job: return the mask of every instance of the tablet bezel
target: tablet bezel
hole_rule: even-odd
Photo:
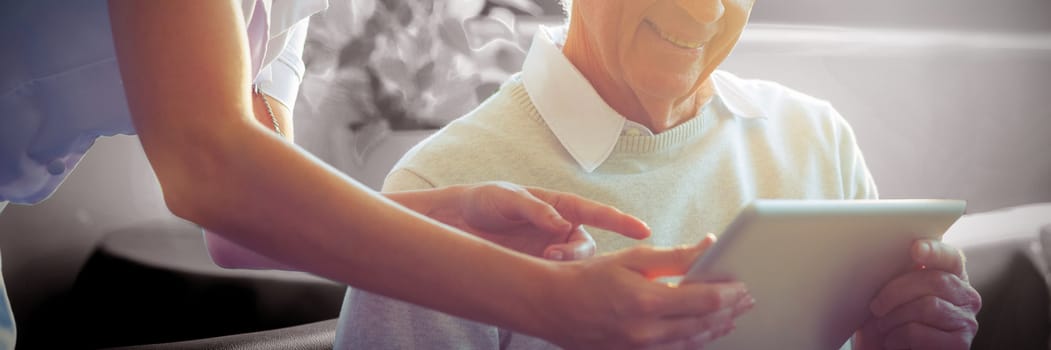
[[[742,210],[710,249],[693,264],[682,283],[712,282],[732,280],[742,280],[757,301],[756,307],[736,320],[737,330],[711,344],[705,349],[838,349],[869,315],[868,304],[883,285],[913,266],[909,250],[914,240],[921,239],[940,240],[943,233],[963,214],[966,202],[957,200],[756,200]]]

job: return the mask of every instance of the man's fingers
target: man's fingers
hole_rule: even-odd
[[[969,311],[943,299],[932,296],[926,296],[902,305],[876,321],[877,326],[880,332],[885,334],[910,322],[917,322],[942,331],[955,331],[965,329],[977,329],[977,323],[970,315]]]
[[[969,284],[958,276],[944,271],[928,269],[910,272],[893,280],[883,287],[870,304],[870,310],[878,317],[882,317],[902,305],[926,296],[935,296],[958,306],[971,309],[976,312],[981,303],[979,294]]]
[[[889,349],[904,349],[927,350],[952,349],[967,349],[970,345],[970,339],[973,334],[965,332],[947,332],[916,322],[903,325],[891,331],[884,339],[884,348]]]
[[[963,280],[967,280],[964,255],[959,250],[949,245],[939,241],[931,240],[917,240],[912,244],[911,254],[914,261],[928,269],[933,269],[945,271],[958,276]]]
[[[651,233],[649,227],[641,220],[618,210],[610,206],[572,194],[536,188],[526,188],[529,192],[541,200],[551,205],[557,213],[566,220],[575,224],[582,224],[618,233],[630,238],[640,239],[649,237]]]
[[[594,256],[596,249],[596,243],[583,227],[577,226],[569,236],[566,243],[551,245],[545,248],[544,257],[551,260],[562,261],[585,259]]]

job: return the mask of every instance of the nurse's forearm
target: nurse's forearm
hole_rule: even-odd
[[[208,230],[204,230],[204,236],[207,250],[213,262],[218,266],[231,269],[247,269],[296,270],[290,266],[263,255],[230,240],[225,236],[214,233]]]
[[[297,268],[364,289],[468,318],[520,328],[525,326],[505,324],[509,315],[519,315],[518,320],[529,319],[530,297],[544,294],[536,289],[547,285],[549,265],[445,228],[417,214],[395,208],[391,202],[312,160],[290,145],[270,137],[265,130],[246,128],[217,138],[226,145],[208,147],[212,150],[227,150],[225,155],[213,156],[214,162],[177,167],[197,173],[174,174],[183,179],[163,182],[166,187],[183,194],[168,202],[177,214],[228,235],[231,240]],[[274,162],[286,165],[264,173],[254,170]],[[211,177],[206,174],[258,174],[254,176]],[[143,143],[149,143],[149,137],[144,136]]]
[[[135,125],[170,209],[180,216],[226,235],[233,242],[289,265],[367,290],[475,320],[518,329],[537,329],[540,309],[533,297],[544,294],[547,283],[554,275],[553,264],[518,254],[451,229],[398,206],[343,175],[262,127],[251,111],[250,82],[244,24],[236,1],[111,1],[111,19],[121,72]]]
[[[242,246],[228,239],[223,235],[217,234],[208,230],[204,230],[204,236],[208,252],[213,261],[218,265],[225,268],[240,269],[265,269],[296,270],[290,266]],[[273,130],[280,129],[285,139],[292,143],[294,136],[293,120],[289,109],[271,97],[253,93],[253,113],[257,122],[266,129]],[[426,215],[449,199],[451,189],[433,190],[383,194],[388,198],[411,210]],[[265,103],[269,103],[269,109]]]
[[[221,267],[235,269],[267,269],[294,270],[291,267],[231,241],[223,236],[204,229],[204,236],[208,252],[214,263]],[[290,111],[285,106],[269,96],[253,94],[253,112],[255,119],[265,128],[272,130],[280,129],[285,139],[292,143],[294,136],[294,130]],[[265,102],[269,102],[269,110]]]

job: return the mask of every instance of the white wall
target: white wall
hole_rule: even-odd
[[[891,28],[929,28],[976,29],[1003,31],[1018,31],[1051,30],[1051,1],[1041,0],[1009,0],[989,1],[967,0],[910,0],[886,1],[803,0],[777,1],[758,0],[751,15],[753,22],[865,26]],[[538,0],[547,15],[560,15],[562,11],[558,0]]]
[[[1051,2],[1044,0],[1004,0],[990,1],[968,0],[903,0],[863,1],[817,0],[768,1],[758,0],[752,14],[753,20],[759,22],[794,23],[830,25],[843,25],[890,28],[930,28],[960,30],[1005,31],[1051,31]]]
[[[776,81],[831,102],[851,124],[883,198],[924,197],[968,199],[970,213],[1026,203],[1051,201],[1051,111],[1051,32],[992,33],[979,31],[921,30],[898,31],[849,28],[814,28],[753,24],[723,68],[742,76]]]

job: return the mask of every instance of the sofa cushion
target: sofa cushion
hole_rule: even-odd
[[[971,349],[1049,349],[1048,339],[1051,334],[1051,294],[1047,278],[1048,265],[1040,239],[1041,228],[1051,224],[1051,203],[1040,203],[987,212],[964,215],[946,234],[943,240],[962,249],[967,259],[967,270],[972,284],[983,297],[983,306],[978,315],[979,330]]]

